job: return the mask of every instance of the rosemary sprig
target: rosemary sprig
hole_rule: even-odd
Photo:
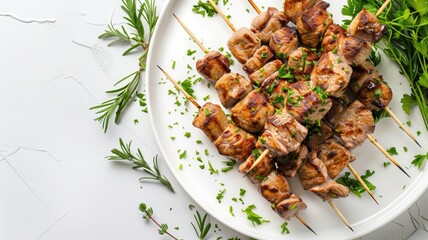
[[[208,221],[207,220],[208,214],[205,214],[202,218],[200,214],[196,209],[196,214],[194,215],[195,221],[196,219],[197,229],[195,226],[193,222],[191,222],[192,225],[199,240],[204,240],[206,237],[211,227],[211,223]]]
[[[173,239],[178,240],[178,238],[177,238],[170,233],[168,231],[168,225],[166,224],[161,224],[156,221],[153,217],[153,209],[150,207],[146,207],[148,206],[144,203],[140,203],[139,208],[139,209],[143,214],[143,219],[148,220],[150,220],[156,224],[159,228],[158,230],[160,235],[162,235],[166,234],[172,238]]]
[[[153,168],[146,162],[139,148],[137,148],[137,152],[135,156],[131,150],[131,142],[125,144],[122,139],[119,139],[120,149],[115,148],[111,150],[112,155],[107,157],[108,160],[126,160],[131,162],[134,164],[133,169],[137,169],[142,168],[144,172],[150,175],[148,176],[140,178],[140,181],[151,180],[159,181],[161,183],[173,192],[174,192],[174,189],[169,181],[165,176],[161,174],[159,169],[157,155],[153,159]]]
[[[120,80],[114,85],[115,87],[126,80],[130,81],[121,87],[105,92],[109,94],[115,94],[115,97],[104,102],[99,105],[92,107],[91,110],[97,110],[96,114],[100,116],[94,119],[100,122],[105,132],[107,131],[110,119],[115,113],[115,123],[119,122],[121,115],[123,111],[130,101],[135,95],[141,81],[141,72],[146,69],[146,61],[154,29],[158,20],[157,9],[155,4],[155,0],[144,0],[144,2],[133,0],[122,0],[121,8],[125,14],[124,18],[127,25],[121,25],[117,28],[113,23],[110,23],[104,33],[99,36],[100,39],[111,40],[109,46],[120,41],[126,43],[130,46],[123,52],[123,56],[127,55],[131,52],[141,47],[142,52],[138,60],[139,69]],[[125,26],[131,29],[127,31]],[[145,26],[149,27],[147,32]]]

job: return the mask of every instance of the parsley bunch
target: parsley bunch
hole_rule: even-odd
[[[362,194],[362,193],[366,192],[366,191],[359,181],[355,179],[348,177],[350,176],[350,172],[345,172],[345,175],[336,180],[338,181],[337,182],[343,185],[348,187],[351,192],[358,197],[361,198]],[[367,179],[375,173],[374,171],[366,170],[366,173],[363,175],[361,177],[366,184],[367,186],[370,190],[373,190],[377,187],[367,180]]]

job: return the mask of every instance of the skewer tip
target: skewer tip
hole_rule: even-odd
[[[396,166],[408,177],[411,178],[411,176],[399,165]]]
[[[418,141],[416,139],[415,142],[421,149],[422,147]]]
[[[305,221],[300,215],[296,214],[295,217],[308,229],[313,233],[316,235],[318,234],[305,222]]]
[[[310,230],[310,231],[316,235],[318,234],[309,226],[305,224],[305,227]]]
[[[354,231],[352,227],[348,225],[348,227],[353,233]]]

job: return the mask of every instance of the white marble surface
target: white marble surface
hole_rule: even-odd
[[[189,204],[196,205],[173,178],[166,165],[160,160],[160,168],[172,182],[177,193],[172,193],[157,184],[139,182],[140,172],[131,170],[129,165],[107,161],[105,157],[113,147],[117,147],[119,137],[142,149],[147,160],[159,153],[149,123],[148,115],[140,111],[138,104],[133,104],[119,125],[113,125],[105,135],[99,124],[93,120],[95,114],[87,109],[109,98],[105,93],[117,80],[136,69],[136,55],[121,57],[122,47],[107,47],[107,43],[97,38],[111,18],[113,22],[120,22],[120,0],[78,0],[70,1],[37,0],[10,1],[2,0],[0,4],[0,28],[2,35],[0,42],[0,106],[2,113],[0,120],[0,239],[169,239],[159,235],[154,224],[142,220],[138,207],[140,202],[145,202],[154,208],[154,216],[159,222],[167,223],[173,234],[182,239],[196,239],[192,226],[194,210],[189,210]],[[361,239],[428,239],[428,191],[411,208],[389,224]],[[219,223],[216,231],[211,233],[209,239],[234,237],[247,238]],[[158,0],[159,11],[164,1]],[[138,119],[139,123],[134,125],[134,119]]]

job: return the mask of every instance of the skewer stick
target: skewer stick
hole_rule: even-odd
[[[199,109],[201,108],[201,107],[192,96],[185,91],[180,84],[179,84],[173,79],[171,75],[170,75],[159,66],[157,66],[164,74],[174,85],[180,92],[184,94],[187,99],[193,103],[193,105]]]
[[[333,209],[340,218],[351,231],[354,231],[353,228],[352,228],[347,220],[337,207],[333,202],[334,201],[330,200],[328,202]]]
[[[258,7],[253,1],[254,0],[248,0],[248,1],[252,6],[257,13],[260,14],[261,12],[261,11]]]
[[[379,203],[376,198],[375,198],[373,194],[366,184],[360,176],[352,166],[352,165],[348,163],[347,166],[348,168],[351,172],[361,184],[366,191],[376,203],[378,206],[379,204]]]
[[[392,111],[389,107],[385,107],[384,109],[399,126],[418,146],[422,148],[418,141],[417,142],[416,138],[405,126]]]
[[[307,228],[316,235],[318,234],[305,222],[305,221],[300,215],[296,214],[295,217]]]
[[[375,15],[376,17],[380,15],[384,10],[390,2],[390,0],[386,0],[384,3],[379,9]]]
[[[411,178],[410,176],[401,166],[385,149],[381,146],[380,145],[370,134],[367,134],[367,138],[382,152],[385,156],[405,174],[410,178]]]
[[[212,6],[216,11],[224,20],[229,26],[232,30],[234,32],[236,32],[236,28],[235,27],[230,21],[219,8],[212,0],[208,0]]]
[[[173,15],[179,23],[183,28],[190,36],[193,40],[200,48],[204,53],[208,53],[209,52],[197,38],[185,24],[173,13]]]
[[[266,148],[263,152],[252,165],[248,171],[247,171],[243,177],[245,178],[252,170],[252,169],[258,165],[269,152],[268,148],[267,150]]]

